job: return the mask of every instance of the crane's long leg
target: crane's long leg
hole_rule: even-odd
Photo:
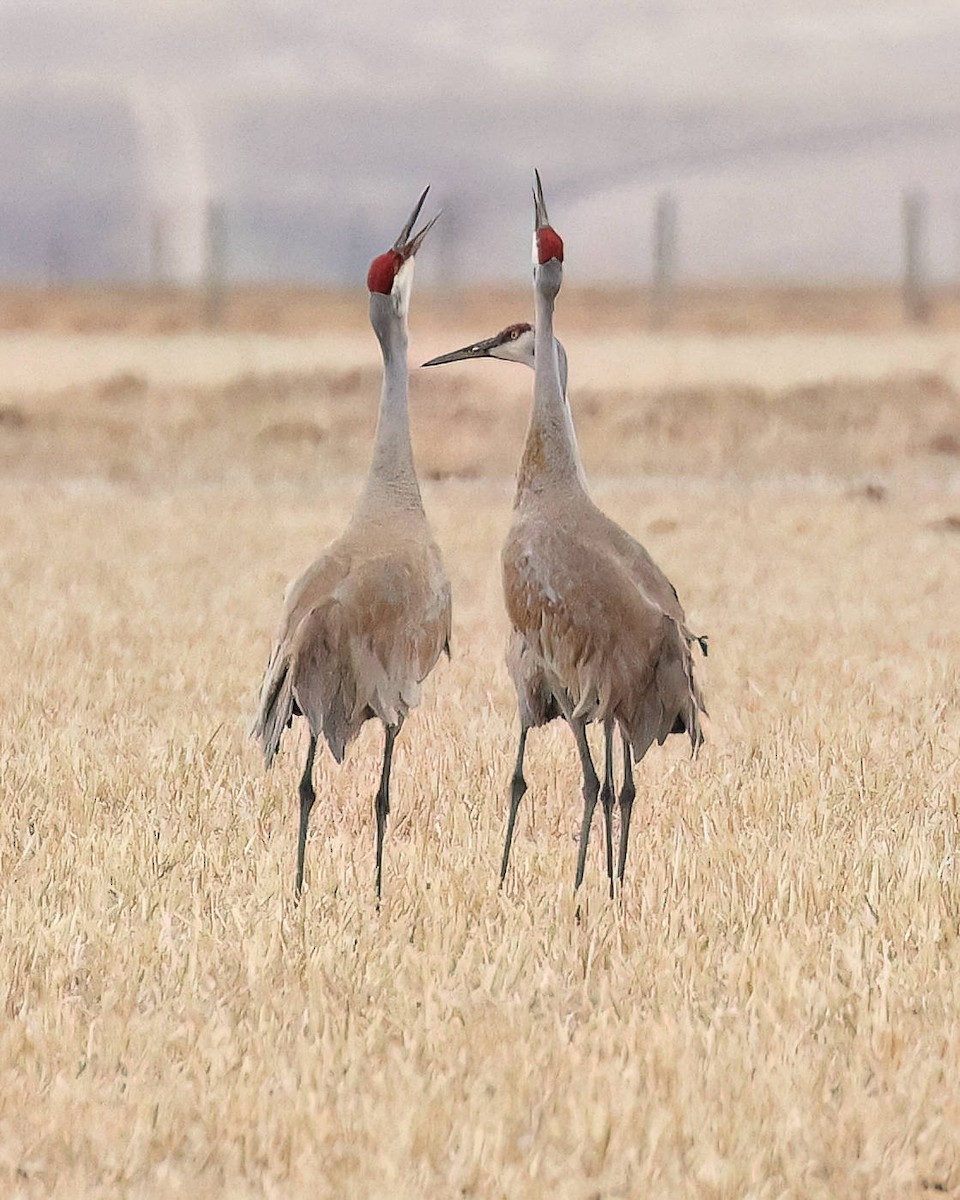
[[[621,818],[620,823],[620,839],[618,873],[618,878],[622,889],[626,859],[628,835],[633,804],[636,794],[633,776],[631,750],[630,744],[626,734],[622,733],[624,765],[624,781],[619,800]]]
[[[375,801],[376,823],[376,892],[378,909],[380,905],[382,877],[382,861],[383,841],[387,816],[390,810],[389,795],[389,785],[394,743],[400,727],[399,725],[385,725],[385,742],[383,763],[380,783]]]
[[[600,788],[600,783],[591,757],[586,735],[586,722],[582,717],[570,722],[577,744],[583,772],[584,815],[581,829],[575,890],[579,888],[583,880],[590,827]]]
[[[502,887],[507,870],[517,814],[520,802],[527,789],[527,785],[523,773],[523,764],[527,735],[529,731],[529,726],[521,725],[517,757],[511,782],[509,815],[500,874],[500,886]]]
[[[613,720],[606,720],[604,724],[604,754],[605,758],[604,777],[600,798],[604,816],[605,828],[605,849],[610,899],[614,897],[612,814],[614,797],[613,758]]]
[[[305,766],[299,785],[300,809],[300,818],[295,889],[295,895],[298,900],[302,891],[305,851],[309,818],[316,797],[312,781],[312,774],[317,743],[317,736],[311,731]]]

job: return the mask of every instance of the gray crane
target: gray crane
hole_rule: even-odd
[[[381,897],[383,839],[390,806],[390,777],[394,745],[407,713],[420,702],[420,686],[445,650],[449,654],[452,596],[441,558],[425,517],[413,458],[408,419],[407,319],[415,256],[436,216],[417,233],[412,232],[429,189],[425,190],[392,248],[372,262],[367,277],[371,323],[380,344],[384,370],[372,463],[357,507],[344,533],[287,589],[281,623],[262,684],[259,709],[251,734],[261,742],[267,768],[273,763],[283,733],[297,715],[305,717],[309,728],[309,745],[299,789],[300,813],[295,893],[301,895],[308,821],[316,797],[312,779],[317,742],[322,735],[337,763],[342,762],[346,748],[368,719],[379,718],[385,729],[383,764],[376,799],[376,890],[378,906]]]
[[[528,732],[533,728],[539,728],[561,717],[561,708],[548,683],[544,670],[520,634],[514,630],[509,639],[506,654],[506,664],[517,695],[520,729],[517,755],[510,785],[510,802],[507,830],[501,864],[500,885],[505,881],[519,805],[527,790],[523,769]],[[506,327],[494,336],[436,357],[421,365],[427,367],[483,358],[497,358],[534,368],[535,340],[533,326],[527,322],[520,322]],[[613,760],[613,721],[604,724],[604,779],[600,797],[606,823],[606,841],[611,894],[613,887],[612,864],[612,808],[615,791]],[[563,393],[566,399],[568,364],[566,352],[559,340],[555,339]],[[576,436],[568,401],[569,436],[576,452],[577,465],[582,485],[586,489],[586,480],[576,443]],[[632,789],[632,778],[625,766],[625,786]],[[628,763],[629,745],[623,740],[624,763]]]
[[[518,806],[527,787],[521,772],[528,729],[562,716],[572,724],[583,764],[585,805],[576,886],[582,882],[590,821],[597,796],[592,793],[593,768],[584,732],[587,720],[598,719],[604,724],[604,784],[598,792],[605,818],[607,874],[613,895],[612,812],[614,794],[612,733],[615,722],[621,729],[625,776],[620,796],[621,828],[617,875],[623,882],[630,819],[635,795],[631,757],[641,758],[650,744],[643,729],[638,736],[627,717],[627,706],[601,702],[599,681],[616,673],[615,654],[633,655],[641,678],[625,691],[642,690],[652,711],[658,678],[666,688],[667,662],[672,652],[689,678],[688,696],[683,703],[676,687],[666,707],[678,707],[666,732],[658,725],[654,735],[661,743],[670,732],[688,732],[694,752],[702,740],[698,712],[705,711],[692,674],[691,645],[695,640],[706,654],[706,639],[690,633],[675,589],[642,545],[606,517],[589,499],[567,394],[567,355],[552,331],[553,302],[562,276],[562,242],[549,225],[538,175],[536,188],[535,289],[537,328],[523,322],[510,325],[494,336],[431,359],[425,366],[490,357],[522,363],[534,369],[536,402],[518,479],[514,526],[503,552],[506,607],[529,603],[531,585],[562,642],[586,649],[601,639],[591,623],[609,626],[618,619],[616,609],[604,611],[603,599],[616,600],[634,615],[645,606],[650,627],[663,620],[657,662],[644,664],[638,647],[617,646],[615,637],[606,661],[598,663],[593,699],[583,695],[582,682],[555,668],[550,655],[563,647],[555,644],[548,655],[541,648],[546,626],[515,619],[506,661],[517,692],[521,726],[501,875],[505,876]],[[574,565],[578,540],[591,543],[583,547],[606,561],[608,594],[592,604],[579,593],[588,583]],[[536,537],[517,557],[515,532]],[[543,315],[549,319],[549,336],[537,336]],[[543,579],[562,580],[561,591]],[[537,357],[538,346],[548,365],[542,367]],[[513,572],[521,565],[519,582]]]

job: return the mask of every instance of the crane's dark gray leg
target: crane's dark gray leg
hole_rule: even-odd
[[[380,783],[375,801],[376,823],[376,891],[378,909],[380,905],[382,877],[382,861],[383,841],[387,816],[390,810],[389,795],[389,785],[394,743],[400,728],[399,725],[385,725],[385,742],[383,763]]]
[[[613,760],[613,720],[604,721],[604,752],[605,758],[604,779],[600,794],[600,799],[604,815],[605,829],[605,849],[610,899],[614,898],[612,818],[614,795]]]
[[[300,815],[295,893],[298,900],[302,891],[305,851],[309,817],[316,798],[312,780],[312,774],[317,743],[317,736],[311,732],[304,772],[299,783]]]
[[[619,882],[622,889],[626,859],[628,835],[633,804],[636,794],[633,776],[631,749],[627,736],[623,733],[624,781],[619,800],[621,818],[620,823],[620,839],[618,873]]]
[[[579,888],[583,880],[590,827],[600,788],[600,783],[591,757],[586,735],[586,721],[582,718],[569,721],[577,742],[583,773],[584,814],[581,829],[575,890]]]
[[[523,773],[523,764],[527,735],[529,730],[529,726],[521,725],[520,736],[517,757],[511,782],[510,799],[510,807],[500,875],[500,886],[502,887],[507,870],[517,814],[520,802],[527,789],[527,785]]]

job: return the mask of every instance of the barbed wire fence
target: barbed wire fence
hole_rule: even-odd
[[[306,211],[233,200],[230,206],[221,198],[207,202],[199,269],[190,281],[178,274],[175,243],[182,232],[182,215],[162,205],[139,220],[128,205],[111,208],[101,195],[89,203],[31,213],[0,212],[0,274],[14,279],[25,274],[55,288],[102,278],[145,282],[157,292],[186,283],[198,290],[204,323],[211,328],[221,323],[229,287],[253,276],[320,284],[353,279],[317,249],[326,238],[338,239],[340,260],[366,257],[370,214],[347,218],[343,230],[323,229]],[[551,195],[568,204],[622,186],[644,185],[649,208],[639,216],[651,249],[646,269],[641,265],[637,278],[650,289],[650,325],[668,328],[675,314],[685,239],[692,221],[685,200],[693,197],[698,173],[794,158],[805,161],[819,155],[842,156],[878,142],[902,140],[930,132],[928,123],[919,118],[836,129],[803,130],[690,149],[674,149],[620,163],[609,170],[575,175],[551,174]],[[920,325],[931,320],[934,305],[930,253],[932,210],[930,191],[906,181],[900,199],[900,286],[905,319]],[[423,275],[430,284],[450,292],[463,283],[465,257],[461,241],[467,227],[465,211],[449,204]],[[960,285],[960,195],[954,195],[945,206],[937,196],[936,220],[948,212],[955,225],[953,276]],[[960,132],[960,114],[947,114],[941,132],[950,137]],[[25,244],[13,231],[25,225],[32,231]],[[250,274],[246,269],[258,256],[263,269]],[[470,209],[471,219],[480,207],[475,200]],[[811,226],[811,245],[819,231]],[[253,243],[259,250],[242,250]]]

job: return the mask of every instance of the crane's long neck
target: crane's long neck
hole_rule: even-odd
[[[414,464],[409,426],[408,401],[407,331],[405,315],[396,312],[389,297],[374,293],[371,297],[371,320],[381,346],[383,361],[383,379],[372,461],[358,509],[358,516],[368,515],[386,506],[422,510],[422,502]]]
[[[563,390],[558,350],[553,331],[553,299],[544,293],[539,284],[535,288],[534,404],[518,475],[515,505],[527,494],[541,492],[555,486],[583,487],[583,473],[569,409]]]
[[[581,458],[569,399],[568,384],[568,359],[565,349],[559,339],[553,338],[558,358],[558,364],[561,388],[565,401],[565,414],[569,440],[576,466],[577,475],[580,485],[586,493],[587,487],[587,482]]]

